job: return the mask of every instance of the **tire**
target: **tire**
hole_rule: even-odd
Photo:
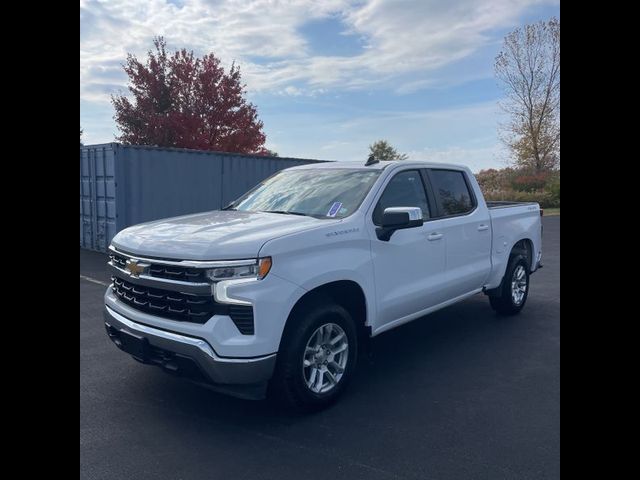
[[[524,306],[528,297],[530,272],[528,263],[526,257],[521,254],[515,254],[510,259],[503,280],[499,289],[500,296],[490,296],[489,298],[491,307],[499,314],[508,315],[514,315],[520,312]]]
[[[326,407],[335,401],[344,390],[355,370],[358,356],[358,337],[355,322],[347,310],[337,304],[314,302],[313,305],[290,318],[282,340],[274,375],[269,386],[269,395],[279,403],[301,412],[317,411]],[[331,353],[317,345],[330,345],[334,342]]]

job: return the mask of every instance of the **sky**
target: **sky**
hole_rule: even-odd
[[[476,171],[486,168],[502,168],[508,161],[508,155],[498,138],[498,126],[502,119],[498,103],[503,93],[493,74],[493,64],[505,34],[519,26],[559,15],[559,0],[137,0],[80,0],[80,120],[85,144],[113,142],[118,134],[109,95],[127,92],[127,78],[122,68],[127,52],[144,59],[155,35],[164,35],[170,50],[186,48],[200,55],[213,52],[228,67],[233,62],[240,66],[249,101],[255,103],[267,137],[266,146],[281,156],[330,160],[366,160],[370,143],[383,138],[411,159],[461,163]]]

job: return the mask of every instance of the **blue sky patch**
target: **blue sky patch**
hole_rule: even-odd
[[[363,43],[361,38],[356,35],[350,33],[346,33],[348,27],[338,18],[333,16],[322,19],[314,20],[306,23],[299,28],[299,32],[308,43],[311,55],[330,56],[353,56],[362,53],[363,49]]]

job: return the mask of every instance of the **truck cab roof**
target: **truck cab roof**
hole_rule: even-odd
[[[424,160],[406,160],[382,161],[366,166],[366,160],[360,161],[332,161],[302,165],[290,168],[293,169],[315,169],[338,168],[351,169],[374,170],[382,170],[389,167],[399,165],[418,168],[437,168],[470,171],[468,167],[458,164],[453,164],[436,162],[432,162]]]

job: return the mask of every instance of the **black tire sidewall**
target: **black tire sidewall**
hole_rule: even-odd
[[[504,299],[508,302],[511,308],[514,312],[520,311],[526,303],[530,287],[530,273],[526,258],[524,255],[519,254],[512,257],[510,261],[505,277],[505,281],[502,294]],[[514,272],[518,265],[522,265],[524,267],[527,285],[523,301],[519,304],[514,303],[512,295],[512,281]]]

